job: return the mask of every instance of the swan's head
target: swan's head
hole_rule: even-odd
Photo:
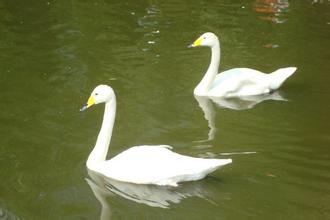
[[[109,102],[110,100],[114,98],[114,93],[113,89],[109,86],[105,85],[99,85],[93,90],[87,102],[80,110],[81,111],[83,111],[92,106],[96,104]]]
[[[215,34],[210,32],[205,32],[207,33],[202,34],[198,39],[194,41],[195,42],[187,47],[193,47],[204,46],[213,47],[215,45],[219,44],[219,42],[218,38]]]

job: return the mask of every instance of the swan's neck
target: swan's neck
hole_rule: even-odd
[[[208,91],[211,89],[213,81],[218,73],[218,70],[220,62],[220,45],[218,40],[211,48],[211,53],[212,53],[211,57],[211,61],[207,71],[204,76],[200,82],[196,87],[194,90],[194,95],[201,96],[207,96]]]
[[[102,125],[97,139],[96,144],[89,156],[86,164],[89,169],[94,170],[100,162],[105,162],[112,134],[113,127],[115,119],[116,107],[116,100],[114,95],[110,102],[106,102],[105,107]]]

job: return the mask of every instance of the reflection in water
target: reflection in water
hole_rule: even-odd
[[[253,7],[254,11],[255,11],[261,14],[260,19],[267,20],[276,23],[283,23],[287,20],[286,19],[282,17],[289,7],[289,3],[288,0],[256,0]]]
[[[101,219],[109,219],[111,215],[111,206],[107,200],[107,197],[117,195],[134,202],[147,205],[151,207],[168,208],[173,203],[180,203],[182,199],[190,197],[197,197],[202,198],[212,203],[216,203],[210,198],[212,193],[204,189],[205,184],[205,180],[198,183],[194,182],[189,182],[179,187],[168,187],[152,185],[142,185],[123,182],[118,181],[110,179],[89,170],[88,171],[90,178],[86,178],[87,183],[88,183],[97,199],[101,204],[102,208],[101,213]]]
[[[2,220],[10,219],[8,220],[20,219],[20,218],[6,209],[0,206],[0,218],[1,220],[4,219]]]
[[[97,177],[95,173],[95,175],[94,178],[90,179],[86,178],[86,180],[88,184],[92,190],[96,198],[100,203],[102,207],[101,208],[101,212],[100,219],[103,220],[107,220],[111,219],[111,209],[106,199],[111,194],[105,187],[102,183],[102,181],[101,183],[102,177]],[[89,173],[91,177],[91,172],[89,172]]]
[[[278,91],[269,94],[265,94],[254,96],[246,96],[231,98],[213,97],[211,98],[213,102],[217,104],[218,106],[235,110],[241,110],[250,109],[252,108],[259,103],[260,103],[267,100],[288,101],[286,99],[282,97]]]
[[[215,135],[216,130],[215,121],[214,123],[215,112],[213,104],[211,100],[207,97],[198,96],[194,96],[198,103],[204,114],[204,118],[208,121],[209,132],[208,133],[208,137],[207,141],[209,141],[213,140]]]
[[[160,32],[159,27],[159,18],[160,10],[157,5],[150,5],[150,6],[146,8],[146,15],[145,15],[140,18],[139,17],[137,22],[140,28],[136,31],[141,32],[145,33],[144,34],[142,46],[142,51],[146,52],[151,51],[153,50],[155,43],[156,45],[157,41]],[[153,51],[152,54],[155,53],[155,57],[159,57],[159,55],[157,52]]]
[[[264,94],[253,96],[246,96],[229,98],[219,97],[210,97],[194,96],[198,103],[204,114],[204,118],[207,120],[209,129],[208,135],[208,139],[199,141],[199,142],[210,141],[214,139],[217,129],[215,123],[215,116],[216,112],[214,108],[214,102],[219,107],[231,109],[236,110],[244,110],[253,108],[257,104],[267,100],[288,101],[280,95],[279,91],[274,92],[269,94]]]
[[[330,3],[330,0],[310,0],[312,4],[317,4],[317,3],[321,4],[326,3]]]

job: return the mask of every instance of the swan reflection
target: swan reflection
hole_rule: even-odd
[[[215,112],[214,107],[212,102],[208,97],[200,96],[194,96],[199,105],[199,106],[202,110],[204,114],[204,118],[207,120],[209,129],[207,142],[213,140],[215,135],[216,130],[215,121],[214,123],[215,117]]]
[[[199,141],[200,142],[212,141],[214,138],[217,130],[215,122],[215,118],[216,112],[214,104],[219,107],[224,108],[235,110],[244,110],[253,108],[256,105],[264,101],[268,100],[283,101],[288,101],[283,97],[282,97],[278,90],[274,92],[269,94],[265,94],[254,96],[247,96],[231,98],[215,97],[194,96],[204,114],[204,117],[208,123],[209,130],[208,135],[208,139]]]
[[[14,219],[12,220],[16,219],[20,219],[17,215],[7,209],[7,208],[5,205],[4,207],[0,206],[0,218],[1,220],[4,219],[2,220],[10,219],[8,220]]]
[[[102,206],[101,215],[101,219],[109,219],[111,216],[111,209],[108,198],[110,196],[119,196],[134,202],[147,205],[151,207],[165,208],[169,208],[170,205],[180,203],[184,199],[190,197],[196,197],[204,199],[212,203],[216,203],[210,198],[216,193],[206,190],[206,181],[196,182],[188,182],[178,187],[168,187],[152,185],[142,185],[123,182],[118,181],[107,178],[90,170],[88,171],[90,178],[85,179],[92,190],[95,196]],[[220,181],[217,180],[216,186],[219,187]],[[212,188],[208,189],[212,191]]]
[[[229,98],[219,97],[214,97],[194,96],[204,114],[204,118],[207,120],[209,129],[208,137],[207,141],[213,140],[217,129],[215,123],[215,116],[216,112],[214,108],[215,103],[218,107],[231,109],[236,110],[244,110],[253,108],[256,105],[264,101],[268,100],[283,101],[288,101],[283,97],[282,97],[278,90],[274,92],[269,94],[264,94],[253,96],[246,96]]]
[[[287,99],[283,98],[278,91],[269,94],[265,94],[253,96],[247,96],[231,98],[213,97],[211,98],[213,102],[217,104],[220,107],[227,108],[235,110],[244,110],[253,108],[256,105],[264,101],[269,100],[283,101],[287,101]]]

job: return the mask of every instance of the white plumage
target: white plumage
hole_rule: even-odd
[[[286,79],[292,75],[296,71],[296,67],[281,68],[269,74],[266,74],[256,70],[248,68],[236,68],[225,71],[218,74],[218,70],[220,62],[220,42],[215,34],[208,32],[198,38],[190,47],[205,46],[210,47],[212,52],[211,62],[207,71],[202,79],[194,90],[194,94],[198,96],[221,97],[229,97],[246,96],[263,94],[272,92],[280,87]]]
[[[105,110],[101,129],[95,146],[88,158],[86,165],[91,170],[102,174],[110,178],[121,181],[139,184],[151,184],[176,186],[180,182],[198,180],[203,178],[208,174],[223,166],[232,162],[232,159],[212,159],[196,158],[183,155],[171,151],[172,147],[165,145],[160,145],[152,146],[148,145],[132,147],[109,160],[105,159],[109,147],[115,118],[116,106],[116,102],[115,95],[111,87],[104,85],[99,85],[93,91],[87,103],[81,110],[82,111],[95,104],[105,102]]]

